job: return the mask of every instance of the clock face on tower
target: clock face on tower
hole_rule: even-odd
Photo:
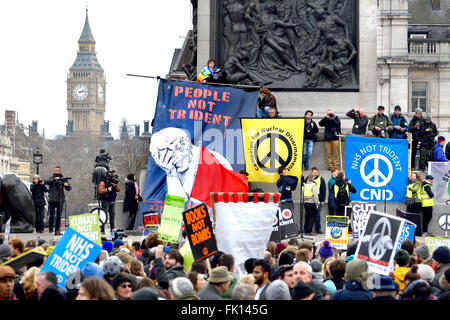
[[[104,99],[104,89],[102,85],[98,85],[97,91],[98,99],[99,101],[103,101]]]
[[[88,95],[88,88],[83,84],[78,84],[74,87],[73,91],[73,95],[75,99],[80,100],[84,100]]]

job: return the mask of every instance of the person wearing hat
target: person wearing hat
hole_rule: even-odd
[[[274,282],[270,283],[266,291],[266,299],[269,300],[292,300],[291,297],[290,289],[288,285],[285,281],[281,280],[275,280]]]
[[[39,175],[35,174],[33,177],[33,182],[30,186],[30,189],[35,209],[36,220],[35,227],[37,233],[44,233],[44,227],[45,207],[46,203],[45,198],[45,193],[49,191],[45,184],[43,180],[40,179]]]
[[[317,259],[313,259],[310,263],[312,271],[312,278],[315,279],[323,280],[324,278],[322,267],[322,262]]]
[[[393,274],[395,283],[399,284],[399,294],[401,294],[406,285],[405,282],[405,278],[406,274],[412,269],[407,267],[410,259],[410,257],[409,253],[405,250],[401,249],[396,252],[394,259],[395,263],[396,263],[396,267]]]
[[[158,292],[157,292],[153,289],[149,287],[144,287],[136,291],[132,294],[131,300],[159,300],[159,297]]]
[[[171,300],[200,300],[195,291],[193,285],[190,280],[186,278],[178,277],[173,280],[170,284],[169,289]]]
[[[295,267],[291,264],[287,264],[285,265],[280,265],[277,271],[277,280],[281,280],[285,282],[290,290],[292,290],[293,289],[295,285],[293,267]]]
[[[107,251],[108,253],[112,251],[113,249],[113,243],[110,241],[103,241],[102,244],[102,249]]]
[[[309,284],[305,283],[302,281],[298,281],[295,286],[292,293],[292,300],[313,300],[315,293],[313,289]]]
[[[364,260],[352,260],[347,263],[345,273],[346,277],[345,288],[335,291],[331,296],[330,300],[371,300],[373,296],[371,292],[368,290],[368,286],[367,281],[369,276],[368,273],[368,263]]]
[[[408,127],[409,131],[412,135],[411,154],[411,166],[412,170],[416,170],[416,156],[419,145],[420,139],[419,133],[420,129],[424,122],[424,118],[422,113],[422,109],[418,108],[415,110],[415,114],[411,120]]]
[[[436,125],[431,121],[432,119],[430,114],[426,114],[425,121],[422,125],[419,130],[420,144],[420,170],[424,171],[426,167],[428,161],[432,161],[433,153],[433,148],[435,144],[435,140],[434,140],[438,133]]]
[[[445,137],[441,136],[440,135],[437,139],[437,143],[434,145],[433,150],[433,162],[449,162],[449,161],[446,157],[444,150],[444,148],[443,150],[446,141]]]
[[[334,253],[330,243],[328,240],[324,240],[319,250],[319,254],[321,262],[324,263],[327,258],[333,257]]]
[[[11,259],[12,255],[12,250],[9,244],[4,243],[0,245],[0,263],[2,263],[7,261]]]
[[[11,267],[7,266],[0,266],[0,300],[17,300],[16,296],[14,292],[15,278],[15,272]]]
[[[372,300],[398,300],[398,295],[397,288],[393,279],[389,276],[384,275],[376,274],[372,281],[372,287],[371,291],[373,292],[373,296]]]
[[[364,136],[366,133],[367,127],[369,120],[367,116],[366,116],[363,108],[353,108],[348,113],[347,111],[346,116],[351,118],[354,119],[354,123],[352,129],[352,135],[359,135]]]
[[[229,273],[228,270],[225,266],[220,266],[211,270],[210,276],[208,280],[208,285],[203,287],[197,295],[202,300],[222,300],[221,294],[227,291],[229,287],[232,278]]]
[[[125,270],[124,266],[121,260],[116,256],[109,256],[104,262],[102,266],[102,268],[104,275],[104,279],[110,284],[112,284],[112,280],[114,276]]]
[[[389,138],[392,139],[407,139],[408,126],[408,122],[406,118],[401,114],[401,107],[397,104],[394,109],[394,113],[390,116],[393,126],[393,130],[389,132]]]
[[[104,277],[104,273],[102,267],[101,267],[97,264],[93,262],[89,262],[85,264],[81,270],[83,274],[86,278],[91,277],[95,277],[103,279]]]
[[[431,175],[426,175],[426,178],[422,185],[421,192],[421,200],[422,222],[422,233],[426,233],[426,237],[432,235],[428,231],[428,225],[432,218],[433,209],[434,205],[434,194],[432,190],[433,176]]]
[[[426,245],[419,245],[421,246],[417,246],[414,250],[414,254],[415,258],[417,264],[422,264],[431,265],[431,257],[429,249]]]
[[[130,300],[131,298],[132,293],[134,289],[133,286],[133,282],[129,276],[125,273],[118,273],[120,274],[115,275],[113,279],[112,280],[112,286],[115,292],[116,300]]]
[[[98,186],[98,195],[101,202],[102,208],[108,213],[109,217],[109,222],[111,233],[115,228],[115,203],[118,191],[120,193],[120,188],[118,185],[118,181],[114,175],[115,170],[111,168],[112,169],[108,169],[105,175],[100,182]],[[101,232],[104,233],[104,225],[101,225]]]
[[[54,174],[49,178],[44,181],[47,186],[48,184],[49,194],[48,208],[49,214],[49,232],[52,233],[55,228],[55,235],[61,235],[60,229],[61,221],[61,213],[62,213],[65,200],[65,194],[64,190],[69,191],[73,188],[70,185],[64,178],[61,172],[61,166],[55,166],[54,170]],[[55,209],[56,211],[56,222],[54,222],[55,216]]]
[[[446,246],[441,246],[439,247],[433,251],[432,258],[432,266],[435,271],[435,276],[432,282],[433,286],[439,287],[439,281],[441,277],[446,271],[450,266],[450,249]]]
[[[385,110],[384,106],[378,106],[378,112],[371,118],[368,126],[368,130],[372,132],[375,137],[382,138],[389,138],[389,132],[393,130],[393,125],[391,120],[388,116],[384,114],[384,110]]]

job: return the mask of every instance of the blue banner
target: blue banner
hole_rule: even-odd
[[[406,221],[403,226],[402,231],[400,235],[399,239],[397,243],[396,250],[397,252],[400,248],[401,250],[401,246],[404,241],[409,240],[414,243],[415,243],[415,226]]]
[[[58,281],[57,285],[64,290],[66,288],[65,283],[68,277],[79,269],[82,269],[85,264],[89,262],[94,262],[98,256],[102,248],[98,245],[84,236],[69,227],[66,230],[54,249],[39,272],[52,271],[56,276]]]
[[[348,136],[345,139],[345,177],[351,180],[352,185],[356,188],[356,194],[350,193],[350,201],[367,201],[403,203],[405,198],[408,179],[408,141],[405,139],[386,139],[366,137]]]
[[[242,137],[240,121],[240,117],[255,117],[257,105],[258,91],[247,91],[225,86],[217,86],[181,81],[174,81],[162,79],[159,82],[158,98],[155,113],[143,195],[144,201],[139,204],[141,218],[143,212],[148,211],[162,212],[165,195],[169,194],[189,197],[195,179],[198,157],[202,146],[211,151],[216,158],[224,160],[235,172],[244,169],[245,162],[243,152]]]

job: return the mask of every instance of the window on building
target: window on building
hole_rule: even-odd
[[[411,33],[410,35],[410,39],[427,39],[427,34],[415,33]]]
[[[411,101],[412,111],[413,113],[415,109],[420,108],[422,109],[424,113],[427,112],[427,82],[412,82]]]

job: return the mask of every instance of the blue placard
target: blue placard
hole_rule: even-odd
[[[401,245],[404,241],[409,240],[413,242],[414,244],[415,240],[415,226],[411,224],[405,223],[404,224],[399,239],[397,243],[396,251],[400,249],[401,249]]]
[[[405,139],[386,139],[365,137],[347,136],[345,139],[345,177],[351,179],[352,184],[356,189],[356,194],[350,193],[350,200],[355,201],[388,202],[403,203],[405,198],[408,179],[408,141]]]
[[[178,193],[171,193],[169,186],[173,180],[168,181],[168,177],[178,176],[184,182],[187,178],[182,177],[184,173],[190,170],[191,165],[195,165],[195,148],[203,146],[209,150],[224,157],[235,171],[244,170],[245,162],[242,141],[240,118],[256,117],[258,90],[245,90],[224,86],[216,86],[191,82],[160,79],[152,133],[151,146],[165,151],[158,152],[158,160],[154,159],[150,149],[145,180],[145,186],[142,196],[144,201],[140,203],[139,208],[141,218],[143,212],[151,210],[162,213],[164,206],[163,202],[167,193],[178,195]],[[188,180],[185,185],[193,185]],[[190,190],[184,190],[188,195]],[[184,133],[179,133],[181,128]]]
[[[41,269],[41,272],[50,271],[56,275],[58,280],[58,286],[65,290],[65,281],[69,276],[79,269],[82,269],[85,264],[89,262],[94,262],[98,256],[102,248],[98,245],[84,236],[69,227],[66,230],[61,238]]]

